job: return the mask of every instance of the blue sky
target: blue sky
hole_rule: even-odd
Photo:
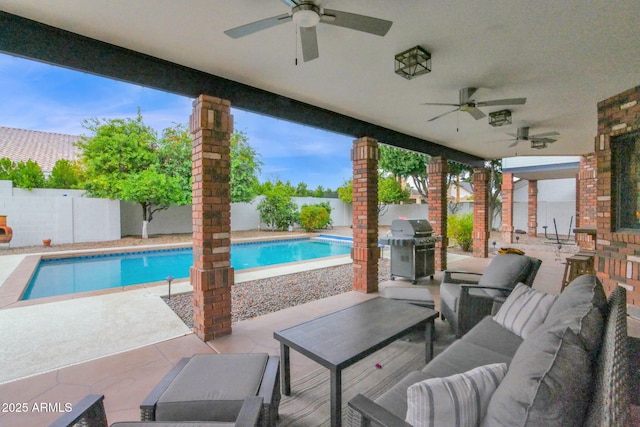
[[[81,121],[90,118],[113,118],[134,117],[140,107],[145,123],[160,131],[176,123],[188,124],[192,100],[188,98],[49,65],[0,54],[0,126],[77,135],[86,134]],[[352,138],[259,115],[236,109],[232,109],[236,129],[243,131],[248,135],[250,144],[260,153],[263,164],[260,180],[289,180],[294,186],[304,181],[311,190],[320,185],[334,190],[353,175],[350,157]]]

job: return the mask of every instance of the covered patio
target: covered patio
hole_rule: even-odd
[[[230,263],[229,135],[233,130],[232,107],[349,135],[355,140],[351,149],[354,182],[353,239],[354,292],[319,309],[328,311],[369,297],[377,292],[377,175],[380,143],[429,155],[429,219],[437,235],[445,236],[436,249],[436,271],[447,269],[447,160],[473,167],[474,198],[473,267],[482,269],[489,257],[489,175],[485,160],[541,154],[528,138],[509,143],[503,133],[532,128],[532,133],[559,133],[558,140],[543,144],[547,155],[577,155],[582,157],[577,180],[577,227],[596,230],[578,241],[581,248],[597,250],[595,268],[608,294],[619,284],[627,289],[629,304],[638,306],[640,297],[640,236],[635,229],[639,202],[620,208],[621,174],[635,172],[634,165],[622,167],[611,160],[620,155],[615,142],[632,147],[639,138],[640,90],[637,79],[640,47],[630,35],[640,23],[633,0],[622,0],[585,5],[577,0],[561,3],[551,1],[535,4],[491,1],[405,4],[400,7],[384,2],[318,3],[393,22],[389,33],[382,37],[350,30],[349,25],[319,25],[316,34],[321,54],[314,60],[298,52],[296,25],[277,21],[259,34],[233,39],[223,31],[287,12],[297,1],[242,3],[229,1],[164,4],[162,8],[150,0],[115,5],[107,0],[71,1],[44,9],[34,0],[6,0],[0,6],[0,51],[195,98],[190,124],[193,137],[194,264],[190,275],[194,291],[194,330],[197,336],[219,352],[273,350],[268,343],[236,324],[232,329],[230,290],[235,278]],[[429,72],[407,79],[394,73],[394,56],[416,45],[430,53]],[[495,127],[481,119],[504,108],[505,104],[514,126]],[[558,273],[556,262],[547,262],[535,283],[561,283],[545,279]],[[503,241],[514,235],[503,209]],[[113,411],[130,420],[134,407],[122,407]],[[503,201],[508,203],[510,184],[503,185]],[[162,353],[160,366],[172,359]],[[207,348],[190,339],[193,348]],[[275,326],[266,322],[270,335]],[[526,97],[526,102],[508,102]]]

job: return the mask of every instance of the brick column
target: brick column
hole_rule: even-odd
[[[229,101],[223,100],[201,94],[194,102],[190,125],[193,141],[192,159],[193,189],[193,241],[194,263],[190,271],[190,278],[194,294],[194,332],[204,342],[231,333],[231,287],[234,281],[234,272],[230,263],[230,137],[233,127]]]
[[[353,290],[365,293],[371,293],[378,291],[378,261],[379,257],[378,238],[378,200],[377,195],[379,150],[377,141],[371,138],[363,137],[354,141],[351,157],[353,164],[353,246],[351,250],[354,271]]]
[[[537,199],[538,191],[537,180],[530,180],[528,184],[528,224],[527,222],[528,230],[528,236],[533,237],[537,237],[537,228],[538,224],[537,219]]]
[[[448,244],[447,233],[447,175],[448,169],[447,160],[442,157],[431,157],[427,166],[427,171],[429,183],[428,194],[428,211],[429,221],[434,231],[434,235],[441,236],[443,241],[436,243],[435,256],[435,269],[441,271],[447,269],[447,248]]]
[[[490,234],[489,213],[489,170],[485,168],[475,168],[473,172],[474,197],[473,210],[473,257],[488,258],[488,243]]]
[[[514,229],[513,224],[513,190],[514,186],[513,179],[513,173],[504,173],[503,175],[501,191],[502,201],[502,227],[501,225],[502,243],[509,244],[513,243],[513,233]]]
[[[597,165],[597,158],[594,152],[581,157],[580,162],[580,166],[576,181],[576,227],[579,228],[597,227],[597,198],[598,194]],[[576,240],[579,247],[586,250],[596,250],[596,239],[593,234],[583,233],[576,233]]]

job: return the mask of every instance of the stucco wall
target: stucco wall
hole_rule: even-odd
[[[554,223],[555,218],[559,235],[567,235],[571,223],[571,229],[576,227],[576,188],[575,179],[538,180],[538,197],[537,220],[538,224],[537,231],[539,235],[544,236],[544,226],[547,226],[547,236],[555,236]],[[516,183],[514,190],[514,211],[513,216],[515,229],[527,230],[528,208],[528,181]]]
[[[11,181],[0,181],[0,215],[7,215],[7,224],[13,229],[13,238],[11,242],[5,245],[12,247],[42,245],[42,239],[51,239],[53,244],[116,240],[120,238],[120,215],[119,202],[105,199],[83,198],[83,191],[73,190],[39,189],[30,190],[11,188]]]

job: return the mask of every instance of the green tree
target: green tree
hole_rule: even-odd
[[[353,201],[353,189],[352,180],[349,180],[344,182],[342,186],[338,187],[337,191],[339,200],[340,200],[346,203],[352,203]]]
[[[320,198],[324,197],[325,191],[325,190],[322,185],[318,185],[318,186],[313,192],[312,196],[315,197]]]
[[[157,144],[158,170],[161,174],[176,178],[180,188],[180,196],[184,198],[184,201],[176,204],[187,204],[191,203],[192,188],[192,139],[189,130],[183,124],[178,124],[174,126],[164,129],[162,137]]]
[[[230,174],[231,202],[251,202],[259,193],[259,186],[258,175],[261,170],[262,162],[258,160],[259,154],[248,142],[248,136],[242,131],[232,133],[230,142],[231,156],[231,170]]]
[[[55,164],[47,181],[47,187],[59,189],[75,189],[82,188],[85,178],[84,172],[80,164],[77,162],[66,159],[59,159]]]
[[[44,174],[40,166],[34,160],[28,160],[25,162],[17,162],[11,174],[11,178],[15,187],[31,190],[34,188],[41,188],[45,187],[45,179]]]
[[[297,205],[291,200],[294,188],[287,184],[278,181],[275,185],[271,183],[271,189],[265,194],[265,198],[258,204],[257,208],[259,212],[261,221],[273,229],[284,230],[297,221],[298,217]]]
[[[379,213],[383,212],[389,204],[399,203],[408,200],[410,195],[410,189],[401,187],[401,184],[392,177],[384,177],[378,176],[378,209]],[[348,179],[342,186],[337,189],[339,199],[347,203],[352,203],[353,199],[353,181]]]
[[[13,161],[10,159],[5,157],[0,159],[0,180],[11,180],[12,178],[12,172],[15,166]]]
[[[385,145],[380,145],[380,155],[379,168],[397,178],[402,178],[406,179],[411,178],[424,203],[428,202],[428,176],[426,170],[429,156]]]
[[[144,123],[141,113],[134,119],[122,119],[100,120],[95,118],[83,121],[83,127],[93,134],[89,137],[83,137],[77,145],[81,148],[81,160],[87,172],[86,190],[91,196],[122,200],[137,203],[141,206],[143,223],[142,232],[143,239],[148,237],[147,227],[156,212],[166,209],[172,205],[185,204],[189,202],[189,193],[185,194],[184,176],[177,175],[181,169],[178,164],[189,161],[189,157],[181,160],[167,155],[167,151],[186,154],[186,150],[166,148],[176,140],[169,138],[158,141],[155,131]],[[181,130],[165,132],[165,136],[179,134]]]
[[[312,193],[308,188],[307,184],[303,182],[298,183],[298,184],[295,189],[295,196],[300,197],[307,197],[311,196]]]

